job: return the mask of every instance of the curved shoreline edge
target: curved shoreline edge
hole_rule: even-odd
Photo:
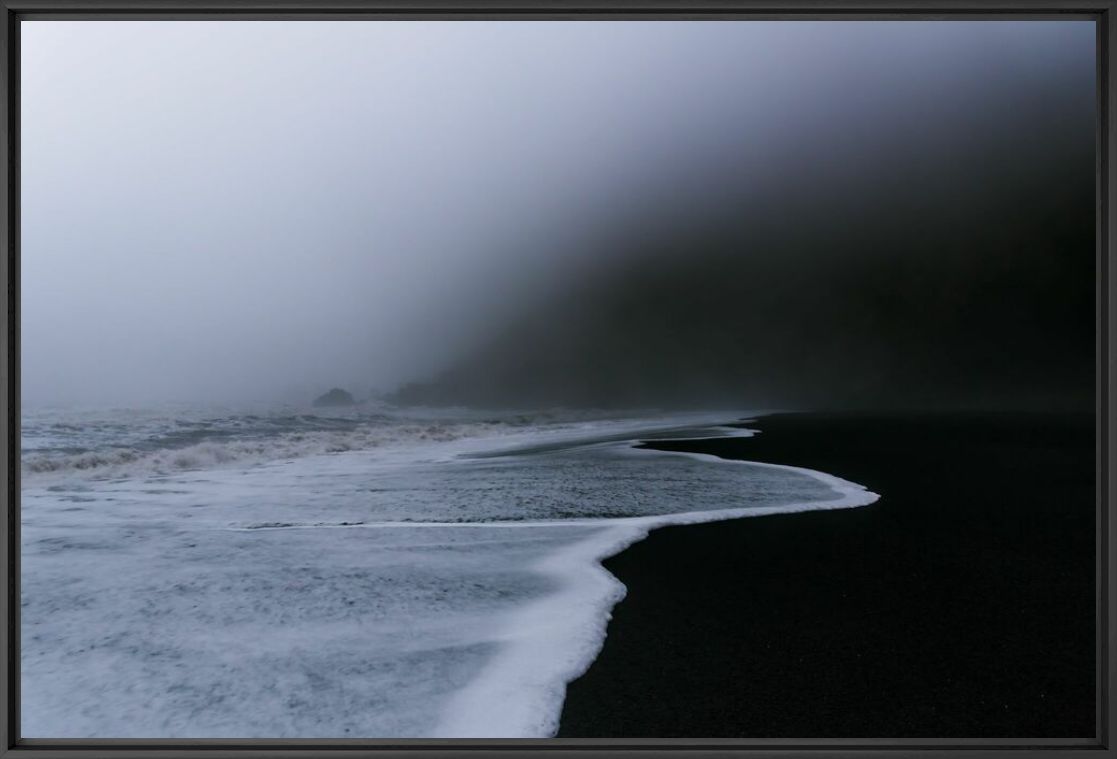
[[[559,590],[511,615],[501,639],[506,648],[474,681],[457,693],[447,707],[434,738],[548,738],[557,734],[567,685],[585,673],[603,648],[613,608],[625,597],[627,587],[601,564],[641,540],[657,528],[808,511],[856,508],[874,503],[881,497],[860,485],[820,471],[788,465],[725,458],[711,454],[643,448],[639,439],[629,444],[630,450],[685,457],[720,465],[739,464],[790,471],[818,480],[835,492],[838,497],[820,501],[793,503],[776,507],[742,508],[603,520],[601,531],[542,560],[535,569],[556,581]],[[740,430],[723,437],[742,437],[755,434],[756,430]]]

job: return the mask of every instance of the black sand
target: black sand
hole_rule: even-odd
[[[1052,415],[774,416],[749,425],[763,430],[757,438],[654,444],[658,447],[808,467],[858,482],[883,496],[876,504],[858,509],[764,517],[662,529],[605,563],[628,586],[628,597],[617,606],[602,653],[584,676],[570,685],[558,737],[1092,737],[1095,723],[1095,445],[1093,416]]]

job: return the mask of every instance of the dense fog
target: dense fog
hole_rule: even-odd
[[[717,22],[77,22],[41,21],[22,24],[22,392],[26,404],[306,400],[331,385],[408,402],[487,405],[678,406],[1063,406],[1092,404],[1094,361],[1095,31],[1089,21]]]

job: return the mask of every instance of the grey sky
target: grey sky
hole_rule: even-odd
[[[1083,22],[41,22],[22,24],[22,392],[27,403],[271,399],[345,385],[361,394],[435,372],[551,284],[600,266],[600,247],[580,244],[622,214],[633,198],[686,193],[688,180],[699,186],[729,148],[756,176],[757,194],[789,170],[800,147],[840,141],[851,123],[903,99],[909,139],[965,106],[964,92],[974,73],[1015,82],[1057,76],[1061,61],[1093,52],[1093,25]]]

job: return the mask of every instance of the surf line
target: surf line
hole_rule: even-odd
[[[641,540],[658,527],[711,522],[748,517],[861,507],[876,502],[881,496],[860,485],[823,472],[795,466],[729,459],[707,454],[640,448],[633,442],[633,449],[683,456],[721,465],[737,464],[790,471],[813,478],[829,487],[837,497],[819,501],[795,502],[778,506],[697,511],[651,516],[578,520],[582,526],[598,526],[602,529],[541,559],[531,569],[555,581],[556,591],[509,614],[494,640],[504,648],[477,676],[449,699],[432,738],[548,737],[557,734],[567,684],[586,672],[603,646],[613,607],[626,595],[627,588],[601,565],[603,561]],[[535,522],[530,526],[559,526],[562,522]],[[529,526],[524,523],[504,522],[500,526]],[[476,523],[480,526],[492,526],[496,523]]]
[[[501,648],[490,663],[447,700],[431,738],[551,737],[557,732],[567,684],[584,673],[601,651],[613,607],[626,595],[626,586],[604,568],[601,562],[641,540],[656,528],[780,514],[861,507],[876,502],[881,497],[863,486],[823,472],[789,465],[724,458],[710,454],[641,447],[643,440],[606,441],[652,455],[680,456],[721,466],[740,465],[781,470],[807,476],[827,486],[836,496],[825,500],[795,502],[774,506],[732,508],[629,517],[609,517],[556,520],[430,521],[395,521],[316,523],[268,523],[210,528],[240,531],[299,529],[470,528],[600,528],[540,559],[528,569],[553,580],[555,591],[505,615],[491,639]],[[710,439],[747,436],[757,431],[737,428],[723,435],[688,439]]]

